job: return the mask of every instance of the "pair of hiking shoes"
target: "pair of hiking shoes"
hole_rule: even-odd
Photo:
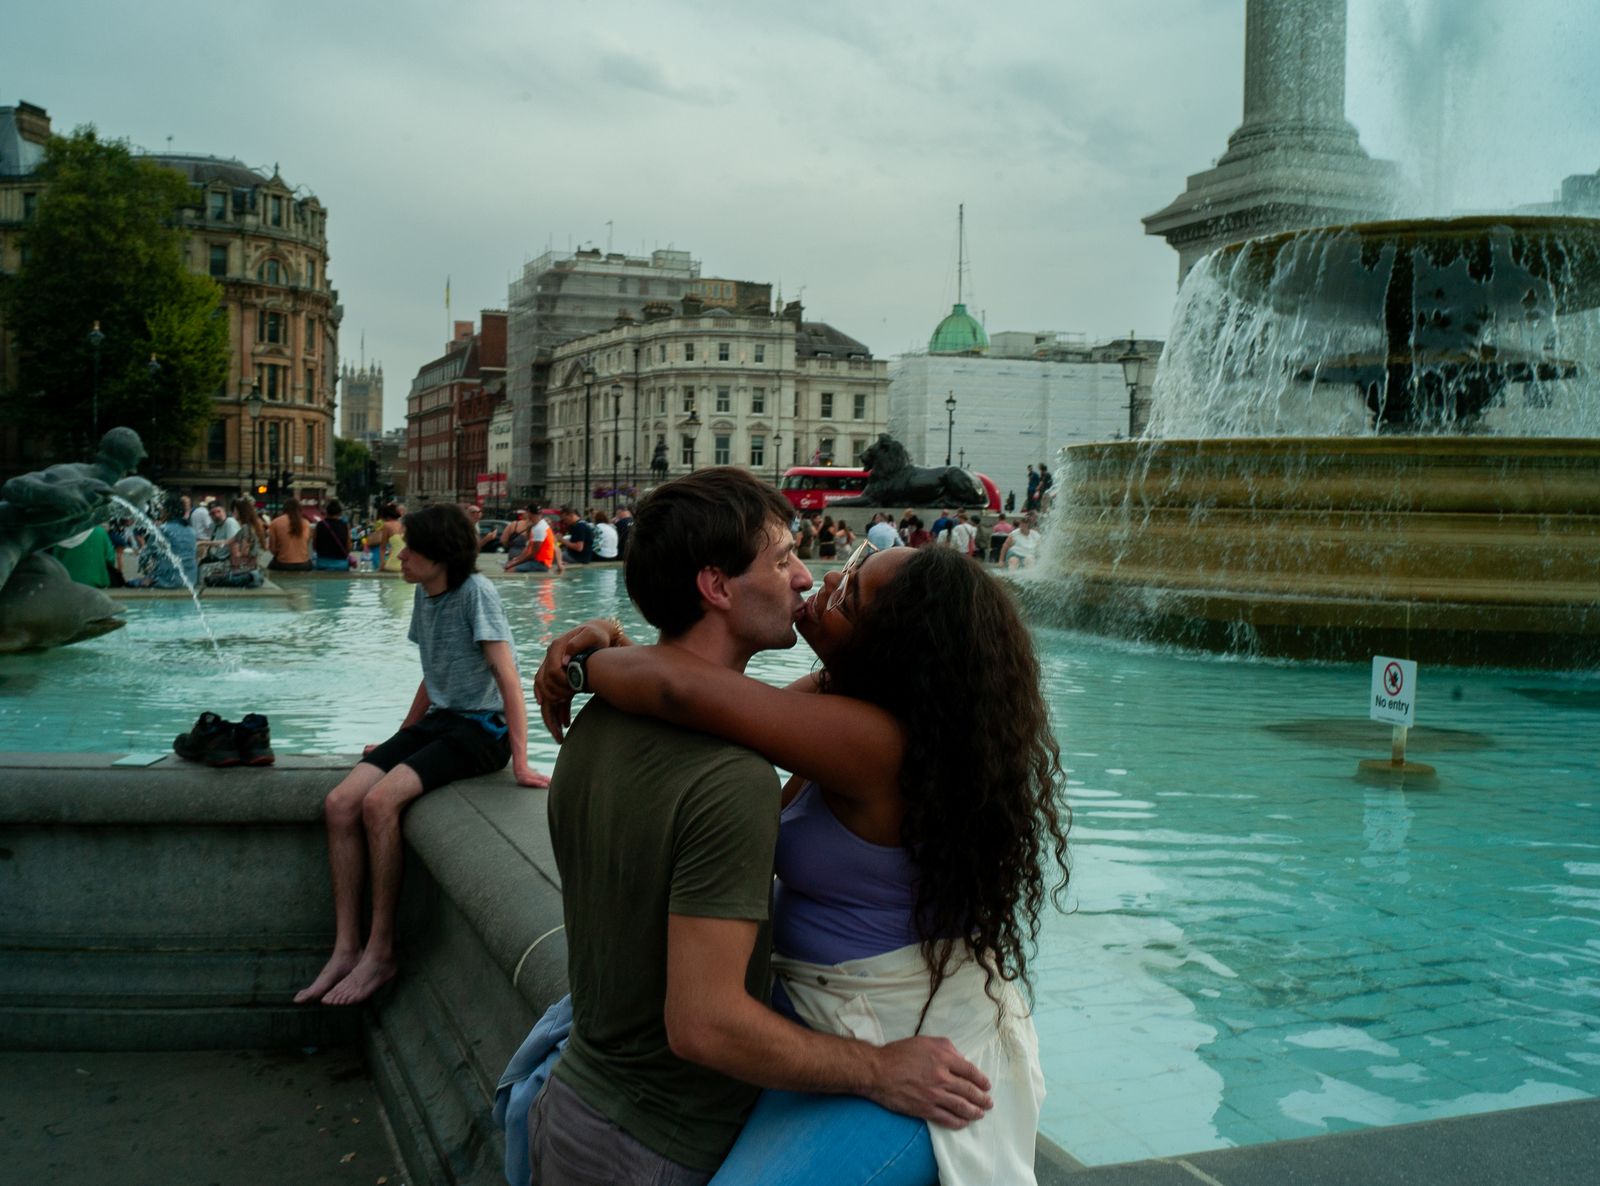
[[[190,732],[175,737],[173,748],[180,757],[215,767],[242,765],[260,766],[274,764],[275,756],[271,748],[269,723],[265,714],[249,713],[239,723],[230,722],[211,712],[203,712]]]

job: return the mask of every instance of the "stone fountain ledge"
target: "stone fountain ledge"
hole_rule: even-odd
[[[289,997],[319,969],[332,936],[321,802],[351,758],[281,756],[275,768],[214,770],[167,757],[119,766],[120,755],[0,753],[0,1021],[0,1050],[155,1051],[361,1045],[414,1181],[500,1186],[504,1144],[490,1114],[495,1083],[507,1059],[543,1009],[565,991],[565,948],[558,877],[546,827],[546,792],[517,788],[505,773],[451,785],[422,798],[406,815],[407,877],[402,908],[403,974],[370,1005],[358,1010],[295,1007]],[[1041,1137],[1039,1182],[1113,1186],[1379,1181],[1511,1183],[1580,1181],[1600,1158],[1600,1100],[1579,1102],[1085,1170]]]

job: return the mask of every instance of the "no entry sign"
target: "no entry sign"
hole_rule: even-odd
[[[1374,720],[1400,726],[1409,727],[1414,723],[1417,664],[1413,661],[1376,655],[1372,662],[1370,717]]]

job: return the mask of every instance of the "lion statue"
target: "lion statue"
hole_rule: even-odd
[[[905,446],[885,432],[861,454],[861,465],[870,471],[869,481],[861,494],[832,502],[830,506],[929,506],[980,507],[988,505],[987,495],[973,475],[958,466],[922,467],[913,465]]]

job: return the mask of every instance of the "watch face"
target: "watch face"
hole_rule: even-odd
[[[569,683],[574,691],[582,691],[584,684],[584,668],[581,659],[575,659],[568,662],[566,672]]]

